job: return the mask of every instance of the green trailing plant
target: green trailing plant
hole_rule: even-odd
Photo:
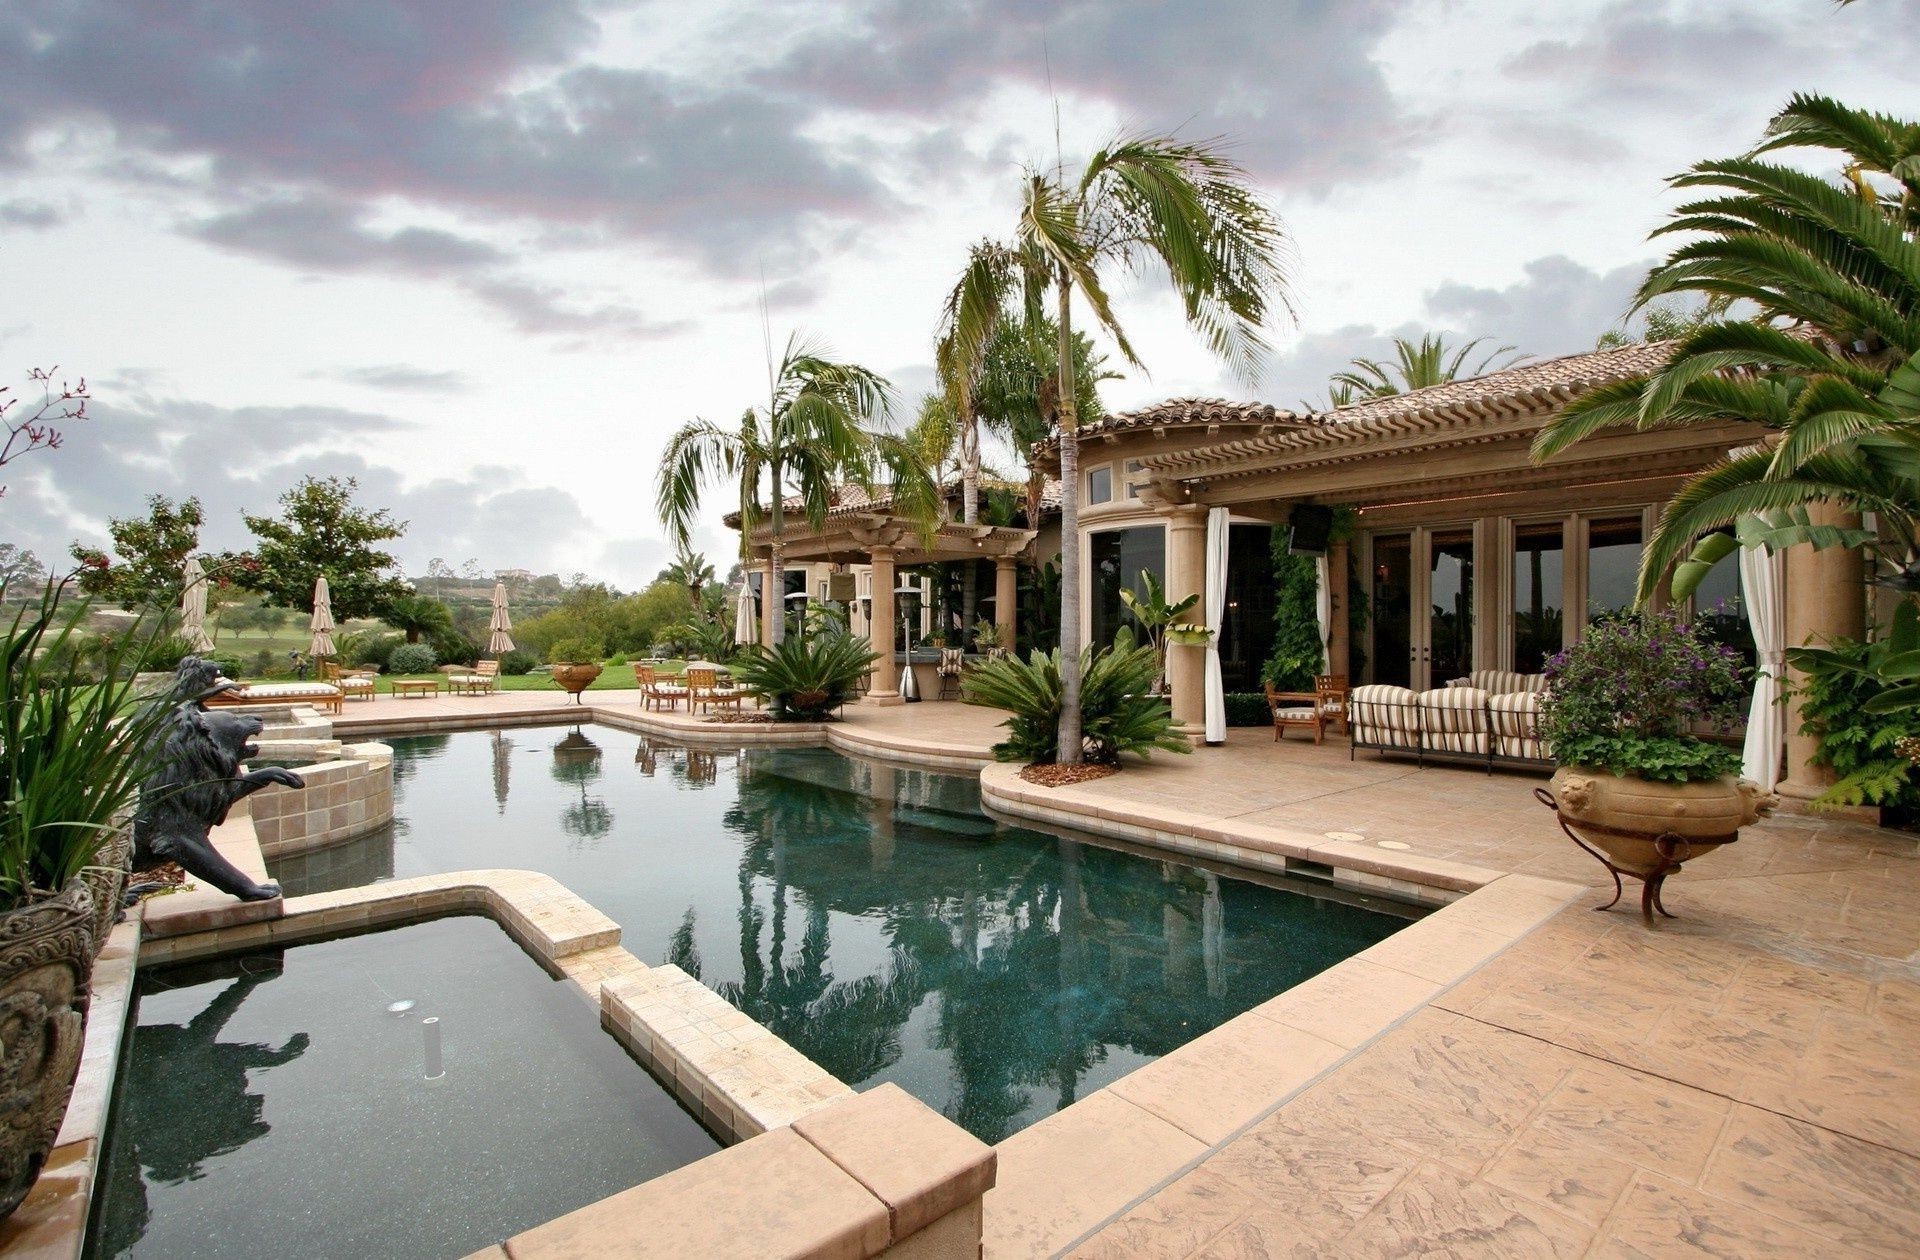
[[[862,639],[846,634],[825,634],[806,638],[796,636],[771,647],[755,645],[742,649],[730,669],[736,682],[768,703],[776,721],[822,721],[854,694],[859,682],[880,658]]]
[[[1131,629],[1123,626],[1110,649],[1082,651],[1081,729],[1083,742],[1080,759],[1093,764],[1114,764],[1124,752],[1148,756],[1152,751],[1191,752],[1190,742],[1177,731],[1167,700],[1148,693],[1159,666],[1152,646],[1137,643]],[[1008,710],[1008,738],[992,748],[997,760],[1045,764],[1059,761],[1057,735],[1064,693],[1060,650],[1035,652],[1025,659],[1012,656],[982,662],[969,671],[963,685],[968,701]]]
[[[1546,688],[1540,707],[1540,733],[1558,764],[1600,767],[1618,775],[1675,783],[1709,780],[1739,773],[1738,751],[1692,733],[1702,727],[1726,735],[1741,716],[1747,696],[1746,667],[1735,648],[1712,641],[1702,621],[1689,621],[1674,611],[1640,611],[1609,616],[1592,622],[1579,642],[1555,655],[1545,664]]]
[[[603,655],[603,648],[598,642],[584,637],[573,637],[558,640],[548,650],[547,657],[551,664],[599,664]]]
[[[88,611],[83,603],[64,604],[66,584],[54,582],[16,609],[5,631],[4,676],[0,676],[0,789],[6,805],[0,812],[0,909],[13,909],[61,891],[84,868],[94,863],[101,845],[132,815],[141,783],[158,758],[158,736],[170,715],[167,704],[136,705],[132,690],[131,666],[145,645],[137,635],[122,636],[110,653],[99,681],[83,670],[73,649]],[[0,583],[0,602],[11,593]]]

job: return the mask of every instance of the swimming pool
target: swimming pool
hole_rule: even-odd
[[[851,1086],[894,1081],[984,1140],[996,1142],[1393,933],[1418,911],[1334,889],[1245,876],[995,821],[982,813],[975,779],[896,767],[824,750],[768,748],[721,752],[682,747],[601,726],[462,733],[395,739],[395,825],[356,841],[272,864],[290,896],[398,876],[487,867],[531,868],[552,875],[622,925],[624,945],[647,963],[675,962]]]
[[[489,919],[461,917],[205,962],[140,970],[89,1239],[91,1256],[220,1257],[460,1256],[702,1157],[719,1144],[612,1038],[573,988],[553,980]]]

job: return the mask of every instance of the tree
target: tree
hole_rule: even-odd
[[[382,620],[395,629],[402,632],[407,643],[419,643],[423,636],[430,640],[439,639],[454,632],[452,612],[444,602],[430,597],[414,595],[406,595],[394,599],[380,615]]]
[[[1654,236],[1683,233],[1690,237],[1651,272],[1636,296],[1636,309],[1675,294],[1699,295],[1711,303],[1740,302],[1755,313],[1748,319],[1713,318],[1680,340],[1660,371],[1588,392],[1552,420],[1534,442],[1535,459],[1547,460],[1592,433],[1614,428],[1738,421],[1765,426],[1775,438],[1700,471],[1676,494],[1643,554],[1639,593],[1644,600],[1700,536],[1738,522],[1753,545],[1861,545],[1861,534],[1811,524],[1807,506],[1828,501],[1873,514],[1892,538],[1888,583],[1908,592],[1920,590],[1920,201],[1920,124],[1848,107],[1824,97],[1796,96],[1769,125],[1762,143],[1744,156],[1700,163],[1671,181],[1677,188],[1710,190],[1708,197],[1682,205]],[[1825,177],[1766,158],[1778,149],[1822,149],[1839,163],[1838,175]],[[1704,568],[1704,558],[1674,576],[1675,593],[1683,595]]]
[[[1133,270],[1150,261],[1164,266],[1187,321],[1234,371],[1253,381],[1267,348],[1260,329],[1274,300],[1290,310],[1284,265],[1285,237],[1278,219],[1250,189],[1245,173],[1212,142],[1189,143],[1162,137],[1122,137],[1093,156],[1078,176],[1070,179],[1063,165],[1050,172],[1027,171],[1014,241],[976,247],[946,304],[942,325],[955,372],[975,378],[996,327],[1016,303],[1036,322],[1050,292],[1055,308],[1062,514],[1062,702],[1058,743],[1062,760],[1077,763],[1082,757],[1079,599],[1077,395],[1073,378],[1073,304],[1076,293],[1128,362],[1143,367],[1111,307],[1101,272],[1117,266]]]
[[[804,518],[816,529],[822,526],[838,485],[848,481],[871,491],[885,479],[897,512],[930,528],[941,510],[938,489],[908,442],[873,427],[890,415],[890,388],[884,378],[860,365],[835,361],[823,345],[790,336],[779,364],[771,366],[767,406],[748,408],[732,431],[702,419],[691,420],[670,438],[656,486],[657,508],[676,548],[687,547],[704,492],[716,482],[732,482],[738,495],[742,548],[763,517],[759,499],[764,480],[769,495],[771,598],[784,588],[783,541],[789,485],[797,492]],[[783,638],[783,618],[773,618],[772,644]]]
[[[70,554],[81,567],[79,586],[86,595],[112,599],[128,610],[169,607],[178,603],[182,594],[184,562],[197,551],[204,512],[198,499],[190,496],[177,504],[163,495],[149,496],[147,517],[111,518],[108,528],[114,555],[75,542]]]
[[[1514,365],[1523,359],[1512,346],[1502,346],[1483,355],[1472,368],[1466,369],[1466,360],[1487,339],[1476,338],[1456,347],[1447,345],[1445,334],[1426,334],[1417,343],[1401,337],[1394,338],[1394,356],[1388,363],[1365,357],[1355,357],[1347,368],[1330,377],[1328,408],[1337,408],[1358,401],[1394,396],[1411,391],[1473,377]]]
[[[1018,310],[998,321],[987,345],[975,392],[981,424],[1015,449],[1023,460],[1027,476],[1026,511],[1028,528],[1039,528],[1046,472],[1035,459],[1036,447],[1058,434],[1058,331],[1054,322],[1043,315],[1029,322]],[[1105,413],[1097,392],[1098,383],[1120,375],[1104,370],[1105,357],[1095,353],[1091,340],[1082,332],[1073,336],[1073,366],[1076,415],[1083,424],[1099,420]]]
[[[457,579],[458,575],[453,566],[442,557],[435,557],[429,560],[425,574],[434,581],[434,598],[444,598],[444,583],[450,579]]]
[[[63,430],[59,427],[69,422],[85,419],[89,393],[84,378],[72,384],[60,380],[56,391],[55,380],[58,366],[50,369],[29,369],[28,382],[40,391],[41,401],[31,412],[22,413],[15,410],[21,402],[8,387],[0,387],[0,423],[5,429],[5,439],[0,444],[0,467],[33,451],[58,449],[63,444]],[[0,496],[4,495],[6,487],[0,485]]]
[[[259,543],[252,554],[240,560],[241,584],[264,595],[271,605],[310,610],[315,583],[320,576],[328,578],[333,615],[340,621],[382,615],[395,601],[412,593],[397,571],[397,558],[377,545],[403,536],[407,522],[396,521],[388,511],[359,508],[353,501],[357,479],[307,477],[280,497],[281,518],[247,515],[242,518]]]
[[[688,593],[693,610],[697,613],[703,608],[703,594],[708,584],[714,580],[714,569],[701,553],[694,552],[688,547],[683,545],[677,549],[675,560],[657,577],[656,582],[668,582],[684,588]]]
[[[1691,305],[1671,304],[1648,305],[1641,311],[1642,327],[1638,334],[1626,326],[1604,332],[1596,343],[1596,348],[1602,350],[1643,343],[1682,339],[1725,313],[1730,303],[1702,301]]]
[[[11,543],[0,543],[0,581],[11,587],[25,583],[39,582],[46,576],[44,567],[33,551]]]

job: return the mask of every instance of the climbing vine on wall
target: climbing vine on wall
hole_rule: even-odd
[[[1317,622],[1317,559],[1309,555],[1294,555],[1289,552],[1290,531],[1283,526],[1272,531],[1272,558],[1275,601],[1272,650],[1262,672],[1263,679],[1281,690],[1311,690],[1316,673],[1324,672],[1326,657]],[[1333,541],[1351,540],[1357,526],[1357,515],[1350,507],[1336,510],[1330,537]]]

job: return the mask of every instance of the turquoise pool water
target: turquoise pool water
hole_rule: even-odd
[[[576,991],[554,981],[489,919],[453,918],[353,937],[138,973],[134,1016],[110,1122],[88,1252],[95,1257],[457,1257],[704,1156],[718,1145],[601,1027]],[[439,1077],[430,1079],[429,1018],[440,1036]]]
[[[645,961],[676,963],[854,1087],[892,1080],[987,1141],[997,1141],[1404,927],[1411,910],[1315,886],[1299,891],[1091,843],[1085,838],[999,824],[981,812],[975,779],[891,767],[822,750],[700,751],[598,726],[466,733],[395,740],[396,822],[387,832],[272,866],[290,895],[398,876],[481,867],[525,867],[550,873],[622,925],[624,945]]]

